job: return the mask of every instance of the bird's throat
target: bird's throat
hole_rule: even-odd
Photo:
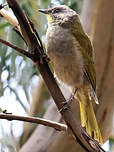
[[[48,22],[48,24],[49,26],[52,22],[52,17],[50,15],[46,14],[46,15]]]

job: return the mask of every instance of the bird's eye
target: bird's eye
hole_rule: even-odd
[[[57,13],[60,12],[60,9],[55,9],[54,8],[53,13]]]

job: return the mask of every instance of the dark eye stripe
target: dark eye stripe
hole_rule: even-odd
[[[59,8],[57,8],[53,10],[53,13],[57,13],[61,11]]]

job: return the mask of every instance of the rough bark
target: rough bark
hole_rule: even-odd
[[[96,115],[100,126],[104,142],[105,141],[109,138],[110,134],[111,135],[113,124],[112,122],[114,109],[114,101],[113,103],[114,97],[114,67],[114,28],[113,30],[114,24],[114,11],[113,7],[114,5],[114,1],[110,0],[110,2],[106,0],[96,0],[92,1],[90,0],[86,0],[83,7],[82,14],[82,18],[84,27],[86,32],[91,36],[92,36],[94,48],[96,56],[96,62],[97,80],[98,92],[99,100],[100,104],[97,107],[95,106]],[[68,151],[72,152],[77,151],[82,151],[82,150],[79,145],[75,143],[69,135],[65,133],[57,133],[57,134],[53,136],[53,134],[49,135],[47,139],[51,140],[51,142],[47,142],[47,144],[44,141],[43,145],[40,145],[43,149],[42,151],[52,152],[53,151],[57,152],[57,151],[61,152]],[[36,152],[34,149],[37,149],[37,152],[41,152],[41,149],[39,149],[37,145],[38,143],[39,135],[40,134],[35,132],[25,144],[20,151],[21,152],[27,151],[28,152],[32,150],[32,152]],[[79,110],[78,103],[74,102],[73,106],[74,111],[75,109],[76,115],[79,114]],[[29,146],[30,142],[30,141],[36,143],[31,146],[32,147]],[[50,143],[53,141],[53,145],[50,146]],[[37,138],[34,138],[35,133],[36,133]],[[67,94],[69,92],[65,91],[65,94]],[[46,144],[46,148],[43,147]],[[43,129],[40,130],[44,131]]]

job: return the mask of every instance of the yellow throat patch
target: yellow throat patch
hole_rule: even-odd
[[[52,22],[52,17],[50,15],[46,14],[47,20],[48,20],[48,24],[51,24]]]

